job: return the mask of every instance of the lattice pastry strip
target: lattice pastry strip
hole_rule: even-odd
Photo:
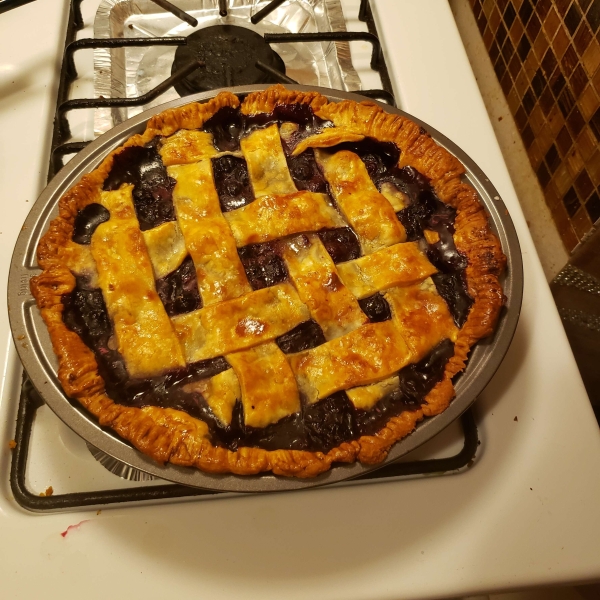
[[[310,313],[291,284],[284,283],[252,292],[240,297],[213,305],[188,313],[176,316],[172,318],[179,339],[184,349],[187,362],[194,362],[225,355],[237,351],[251,348],[275,339],[310,318]]]
[[[244,421],[247,426],[259,428],[272,424],[289,415],[300,411],[300,396],[294,375],[285,355],[273,341],[249,350],[228,354],[226,358],[233,368],[238,379],[241,389],[241,399],[244,410]]]
[[[342,143],[353,142],[358,142],[364,140],[364,135],[358,133],[347,128],[341,127],[335,127],[331,128],[326,128],[322,131],[304,138],[295,146],[291,156],[297,156],[309,148],[327,148],[335,146]]]
[[[154,271],[156,279],[161,279],[177,269],[188,255],[184,237],[176,221],[169,221],[151,229],[142,232]]]
[[[373,384],[358,387],[347,390],[346,392],[351,401],[357,409],[364,410],[370,410],[383,398],[398,389],[400,384],[400,380],[399,376],[394,376]]]
[[[225,426],[231,424],[234,405],[241,397],[240,383],[234,369],[228,369],[212,377],[192,382],[183,387],[183,391],[191,393],[196,392],[201,394],[214,414],[222,425]]]
[[[285,355],[274,342],[269,342],[251,349],[229,354],[225,357],[232,368],[222,372],[212,377],[187,384],[183,389],[187,392],[199,392],[223,427],[231,424],[234,407],[237,401],[242,401],[245,425],[256,428],[265,427],[289,415],[300,412],[300,398],[295,378]]]
[[[313,234],[308,236],[298,236],[282,243],[282,254],[292,281],[297,290],[302,301],[307,305],[313,319],[320,325],[327,341],[343,335],[369,322],[368,318],[361,309],[355,297],[341,282],[333,262],[327,251],[317,236]]]
[[[446,302],[438,293],[434,283],[430,277],[420,283],[410,286],[399,286],[388,290],[384,295],[392,310],[393,319],[399,326],[405,339],[413,354],[413,362],[418,362],[442,340],[449,339],[455,343],[458,334],[458,330],[450,313]]]
[[[364,254],[369,254],[383,248],[406,240],[406,233],[391,204],[377,189],[370,177],[365,165],[359,156],[352,152],[345,150],[332,154],[316,149],[315,157],[330,187],[333,196],[344,217],[350,224],[357,234]]]
[[[396,324],[392,319],[379,323],[371,323],[363,326],[342,337],[334,339],[314,348],[290,356],[289,359],[300,389],[304,394],[310,404],[329,396],[335,392],[371,383],[390,376],[411,362],[414,355],[405,342]]]
[[[268,127],[256,130],[241,140],[240,146],[246,162],[255,197],[292,194],[298,191],[289,172],[286,159],[281,142],[278,125],[274,124]]]
[[[337,273],[344,284],[357,298],[362,299],[374,294],[399,285],[410,285],[421,281],[437,272],[435,268],[420,249],[417,242],[406,242],[391,246],[351,261],[337,264]]]
[[[64,253],[64,261],[68,268],[74,275],[86,277],[90,286],[94,288],[98,287],[98,275],[95,261],[92,255],[90,245],[83,245],[70,240],[65,244]]]
[[[218,195],[215,188],[211,160],[207,159],[191,164],[170,166],[167,173],[177,181],[173,193],[173,199],[179,224],[185,240],[185,244],[195,265],[199,291],[205,307],[219,302],[237,297],[251,290],[230,229],[221,211]]]
[[[119,351],[124,358],[131,377],[148,377],[167,370],[185,366],[185,359],[169,318],[155,288],[155,280],[152,266],[135,212],[132,196],[133,185],[124,185],[117,191],[102,192],[100,196],[102,205],[110,212],[110,219],[97,227],[91,242],[91,251],[98,273],[98,283],[103,295],[109,315],[113,323]]]
[[[238,209],[223,214],[229,224],[238,247],[250,244],[270,241],[298,233],[329,228],[344,227],[346,223],[330,203],[327,195],[303,191],[287,195],[262,196],[251,203]]]
[[[160,149],[160,154],[164,165],[167,167],[174,165],[189,164],[216,157],[220,154],[213,144],[213,138],[212,134],[206,132],[190,130],[181,130],[166,139]]]

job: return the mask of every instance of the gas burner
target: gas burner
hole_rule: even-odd
[[[256,67],[257,60],[285,75],[285,65],[280,56],[267,44],[262,36],[244,27],[229,25],[216,25],[196,31],[187,37],[187,44],[177,48],[172,68],[172,74],[194,59],[200,61],[203,65],[193,73],[174,85],[180,96],[231,86],[271,83],[280,81]]]

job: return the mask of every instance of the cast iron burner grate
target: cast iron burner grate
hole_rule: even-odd
[[[81,509],[94,509],[112,506],[118,507],[213,498],[224,498],[245,495],[238,493],[216,491],[190,487],[179,484],[164,484],[158,481],[156,485],[128,488],[46,495],[40,496],[29,489],[27,479],[27,462],[31,436],[37,410],[43,405],[43,401],[25,375],[18,411],[15,435],[15,446],[12,451],[10,477],[10,484],[14,499],[22,507],[32,512],[48,513],[64,511],[69,512]],[[394,462],[375,471],[356,478],[350,482],[342,482],[326,486],[330,488],[363,483],[393,481],[403,478],[421,475],[442,475],[456,473],[473,465],[479,444],[478,433],[472,410],[470,409],[460,417],[464,441],[462,449],[456,455],[445,458],[415,460],[410,462]]]
[[[244,85],[277,83],[278,79],[256,67],[257,60],[285,75],[285,64],[279,55],[274,51],[260,34],[243,27],[231,25],[216,25],[198,30],[187,37],[187,44],[177,48],[172,68],[172,75],[195,59],[201,66],[189,75],[176,83],[173,87],[181,97],[194,93],[209,91],[218,88]]]

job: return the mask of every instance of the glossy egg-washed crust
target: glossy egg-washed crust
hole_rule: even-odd
[[[93,353],[76,334],[64,325],[62,297],[74,290],[75,278],[66,265],[65,248],[72,236],[75,216],[88,204],[98,202],[104,181],[111,169],[114,155],[129,146],[142,146],[157,136],[169,136],[181,129],[198,129],[223,106],[236,107],[240,104],[238,97],[225,91],[206,103],[193,103],[165,111],[151,118],[144,133],[132,137],[107,157],[97,169],[85,176],[59,200],[59,217],[54,219],[38,246],[38,262],[44,272],[31,280],[31,289],[47,325],[59,363],[58,377],[67,395],[77,400],[105,426],[110,427],[141,451],[159,462],[195,467],[213,473],[255,474],[268,471],[285,476],[312,477],[327,470],[336,462],[350,463],[356,461],[372,464],[384,460],[393,444],[410,433],[423,417],[436,415],[445,410],[455,395],[452,378],[464,368],[470,348],[479,340],[493,332],[504,299],[499,277],[506,264],[499,241],[490,229],[485,211],[474,189],[460,180],[465,168],[456,158],[440,146],[420,127],[405,117],[387,113],[372,102],[330,102],[317,92],[291,92],[279,85],[248,95],[242,103],[242,112],[246,114],[269,113],[279,104],[301,103],[310,105],[317,116],[360,134],[396,144],[401,151],[400,166],[410,165],[429,178],[439,199],[457,209],[454,238],[457,249],[468,258],[466,276],[469,294],[474,301],[466,322],[458,334],[453,356],[446,365],[443,378],[428,395],[420,410],[406,411],[391,419],[377,434],[344,443],[326,453],[283,449],[272,451],[249,447],[233,451],[211,445],[206,424],[178,410],[155,407],[134,408],[117,404],[108,397]]]

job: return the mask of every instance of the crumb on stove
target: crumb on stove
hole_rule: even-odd
[[[18,340],[22,340],[25,339],[25,335],[21,335],[17,337]]]
[[[518,418],[516,415],[514,418],[515,423],[516,422],[518,422]]]
[[[100,510],[98,510],[96,514],[99,515],[100,515],[102,511]]]
[[[15,448],[16,446],[17,445],[15,440],[13,439],[12,439],[8,442],[8,446],[11,450]]]
[[[44,491],[46,492],[42,492],[38,495],[41,497],[49,497],[53,495],[53,488],[54,487],[50,486]]]

